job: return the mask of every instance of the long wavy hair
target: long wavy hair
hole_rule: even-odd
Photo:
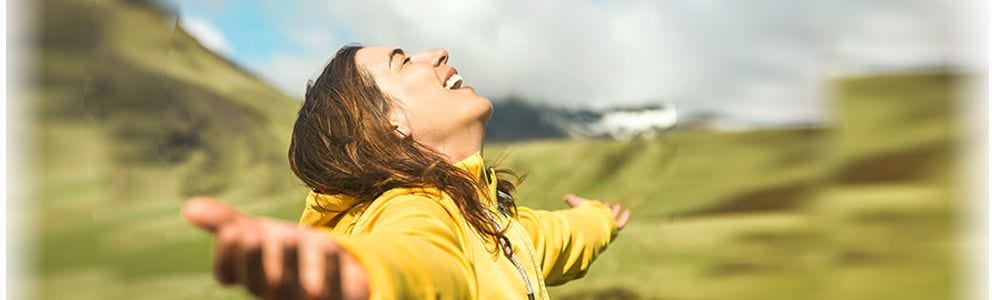
[[[360,204],[369,203],[388,190],[403,187],[433,187],[449,195],[457,205],[467,222],[483,235],[494,239],[504,233],[490,222],[479,192],[487,187],[481,178],[475,178],[467,171],[447,162],[442,154],[431,148],[415,141],[409,135],[402,137],[396,135],[388,117],[393,101],[378,88],[370,74],[356,65],[355,55],[363,46],[350,44],[340,49],[315,81],[308,85],[304,101],[294,126],[288,155],[291,169],[306,185],[318,193],[348,195],[357,198]],[[497,190],[511,196],[522,177],[511,181],[503,177],[517,177],[509,170],[497,170]],[[497,197],[496,201],[514,213],[516,208],[511,197]]]

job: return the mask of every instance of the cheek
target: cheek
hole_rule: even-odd
[[[471,124],[480,121],[484,123],[488,122],[493,111],[493,106],[490,100],[484,97],[479,96],[469,92],[459,93],[453,97],[448,97],[454,102],[450,104],[448,111],[440,113],[450,115],[455,115],[456,121],[461,124]]]
[[[422,102],[415,108],[407,109],[411,128],[415,135],[427,139],[441,139],[450,134],[475,127],[478,123],[486,124],[492,115],[492,104],[487,98],[470,95],[452,95],[451,93]]]
[[[404,113],[415,136],[427,139],[441,138],[447,134],[471,127],[480,122],[487,123],[491,116],[493,108],[490,100],[467,90],[451,91],[439,86],[435,87],[423,81],[404,85],[398,89],[396,95],[404,109]]]
[[[446,105],[442,101],[445,99],[444,90],[439,87],[432,86],[428,83],[416,83],[414,84],[409,84],[404,86],[399,93],[406,103],[417,110],[426,110],[435,108]]]

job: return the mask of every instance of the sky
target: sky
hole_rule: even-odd
[[[387,0],[353,1],[319,1],[203,0],[178,2],[179,23],[206,46],[241,65],[288,94],[301,99],[307,80],[314,77],[338,48],[349,43],[403,47],[409,52],[444,47],[450,54],[449,62],[480,94],[497,101],[510,97],[556,106],[597,108],[644,105],[665,102],[676,105],[681,115],[706,114],[753,126],[773,126],[825,121],[829,108],[829,79],[854,74],[931,70],[955,65],[961,42],[954,40],[955,23],[951,21],[957,0],[756,0],[752,1],[720,0],[626,1],[585,0],[421,1]]]

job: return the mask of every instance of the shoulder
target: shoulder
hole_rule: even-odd
[[[450,196],[437,188],[424,187],[426,188],[396,188],[386,191],[370,203],[368,207],[367,212],[418,214],[427,213],[434,215],[440,214],[449,215],[452,217],[461,217],[461,212]]]
[[[465,220],[458,207],[447,195],[435,189],[411,188],[396,188],[384,193],[367,205],[355,225],[357,234],[368,234],[389,232],[419,235],[432,235],[441,236],[447,240],[463,240],[468,231]]]

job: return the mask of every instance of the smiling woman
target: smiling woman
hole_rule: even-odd
[[[533,210],[516,204],[512,196],[517,183],[505,178],[513,173],[486,166],[481,152],[485,128],[493,109],[490,101],[464,84],[455,69],[447,65],[448,53],[440,48],[407,56],[400,48],[348,46],[341,49],[308,90],[291,138],[289,158],[293,172],[313,190],[307,197],[300,225],[246,216],[206,198],[192,199],[183,210],[190,221],[216,235],[214,269],[220,283],[241,285],[256,295],[270,298],[383,299],[412,298],[484,299],[548,298],[546,285],[557,285],[583,276],[594,259],[626,224],[630,212],[616,205],[565,194],[564,201],[572,208],[555,211]]]

